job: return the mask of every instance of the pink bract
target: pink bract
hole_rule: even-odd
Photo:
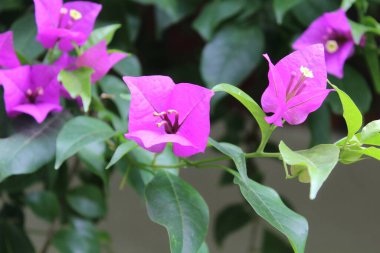
[[[131,94],[131,101],[129,119],[129,131],[124,137],[135,141],[142,147],[153,152],[162,152],[168,142],[173,143],[173,151],[175,155],[183,157],[190,156],[205,150],[210,132],[210,121],[209,117],[210,109],[210,100],[214,93],[210,90],[197,85],[185,83],[175,84],[170,77],[162,76],[143,76],[139,77],[123,77],[130,90]]]
[[[57,43],[60,50],[65,51],[69,51],[74,48],[73,43],[75,43],[80,46],[86,42],[94,27],[95,21],[102,7],[100,4],[83,1],[76,1],[64,3],[60,0],[34,0],[35,8],[35,16],[38,30],[37,39],[45,48],[53,48]]]
[[[293,47],[295,49],[302,49],[303,47],[318,43],[322,43],[324,45],[326,56],[325,54],[326,60],[327,72],[339,78],[343,78],[343,70],[345,62],[354,52],[354,41],[352,35],[351,27],[344,11],[345,10],[340,9],[336,11],[324,14],[311,23],[307,30],[294,42]]]
[[[92,47],[88,49],[82,54],[76,58],[69,55],[70,54],[65,53],[53,64],[63,69],[70,70],[74,70],[81,67],[85,67],[92,68],[94,72],[91,77],[91,81],[93,84],[105,76],[113,66],[121,60],[128,56],[126,53],[118,52],[108,53],[107,46],[105,41],[101,41],[101,42]]]
[[[0,68],[12,68],[17,67],[21,65],[14,49],[13,42],[13,33],[11,32],[0,33]]]
[[[43,122],[47,116],[49,112],[62,110],[59,98],[59,84],[57,80],[59,69],[55,67],[44,65],[36,65],[32,66],[23,66],[11,69],[0,71],[0,82],[3,86],[4,90],[4,94],[5,106],[8,116],[13,117],[22,113],[31,115],[38,123]]]
[[[316,110],[321,106],[331,89],[326,89],[327,77],[324,54],[324,49],[322,44],[315,44],[294,52],[282,59],[275,65],[273,65],[268,55],[264,55],[269,64],[269,71],[268,73],[269,85],[262,95],[261,102],[263,109],[266,113],[272,113],[274,114],[265,118],[268,123],[278,126],[282,126],[283,119],[290,124],[295,125],[303,123],[306,119],[308,114]]]

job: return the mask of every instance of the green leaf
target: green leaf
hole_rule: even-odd
[[[36,171],[53,159],[55,150],[54,146],[58,133],[68,116],[64,113],[58,114],[46,119],[41,125],[30,121],[19,122],[20,125],[25,126],[24,128],[16,132],[11,136],[0,140],[0,182],[11,175],[28,174]]]
[[[0,0],[0,12],[7,11],[9,11],[21,8],[23,5],[22,1],[20,0]]]
[[[380,150],[379,148],[371,147],[367,147],[369,148],[364,148],[358,151],[357,152],[364,155],[371,157],[377,160],[380,160]]]
[[[120,24],[112,24],[114,25],[110,25],[94,29],[90,36],[85,45],[83,45],[82,50],[85,50],[97,44],[102,41],[105,41],[107,45],[111,42],[113,38],[115,33],[121,26]]]
[[[344,75],[343,79],[339,79],[335,77],[331,76],[329,80],[333,83],[343,91],[351,98],[358,108],[362,113],[366,113],[370,109],[372,101],[372,93],[368,85],[366,80],[359,72],[347,65],[344,69]],[[327,100],[329,103],[334,113],[339,114],[343,114],[343,110],[338,94],[334,93],[330,94]]]
[[[251,212],[247,209],[247,205],[243,203],[233,204],[228,206],[219,213],[216,218],[214,231],[215,239],[218,245],[222,245],[223,241],[231,234],[236,231],[240,229],[251,222],[254,217]]]
[[[86,170],[87,170],[96,175],[102,180],[105,186],[109,185],[108,184],[108,176],[104,168],[105,168],[106,164],[105,159],[105,154],[106,150],[105,143],[101,141],[102,142],[95,142],[83,147],[79,152],[78,154],[82,162],[84,162],[86,166]]]
[[[73,71],[69,71],[63,70],[60,73],[58,77],[59,81],[61,81],[68,92],[72,98],[80,97],[82,99],[84,111],[87,112],[89,108],[91,101],[91,76],[94,70],[89,68],[80,68]]]
[[[264,36],[260,28],[250,25],[244,26],[230,25],[221,28],[209,43],[205,47],[203,50],[201,60],[201,74],[208,87],[211,87],[216,84],[224,82],[232,84],[236,86],[247,78],[261,60],[262,56],[261,55],[264,49]]]
[[[35,214],[41,218],[46,220],[50,222],[53,222],[58,215],[59,215],[60,207],[58,199],[54,193],[49,191],[39,191],[37,192],[32,192],[27,195],[25,199],[26,204],[30,207]]]
[[[198,192],[187,183],[178,177],[165,171],[159,171],[146,188],[145,194],[148,213],[151,220],[165,227],[168,231],[171,251],[172,253],[197,252],[200,248],[204,240],[207,233],[209,218],[208,206]]]
[[[193,24],[193,28],[198,31],[205,40],[210,40],[218,26],[224,21],[232,17],[240,12],[244,7],[247,1],[237,0],[239,1],[234,0],[218,1],[214,0],[206,5]]]
[[[198,253],[209,253],[209,250],[207,245],[205,241],[201,246],[197,252]]]
[[[102,121],[97,119],[85,116],[79,116],[68,121],[64,126],[60,132],[57,139],[56,148],[56,155],[55,168],[58,169],[65,160],[75,154],[79,151],[84,147],[91,143],[107,140],[115,134],[111,127]]]
[[[127,100],[123,98],[122,99],[122,95],[129,95],[129,91],[126,85],[121,79],[114,76],[107,75],[100,81],[100,85],[104,93],[111,95],[111,99],[115,104],[116,105],[119,112],[119,114],[123,119],[127,119],[129,110],[130,101]]]
[[[119,75],[124,76],[140,76],[142,72],[142,70],[141,65],[139,60],[135,55],[129,54],[127,57],[120,61],[113,67],[114,69]]]
[[[162,10],[166,12],[167,15],[177,22],[178,21],[187,15],[194,11],[201,2],[201,0],[188,0],[184,1],[180,0],[135,0],[133,1],[145,4],[153,4]]]
[[[124,156],[137,147],[137,145],[136,143],[131,141],[126,141],[128,142],[123,143],[117,147],[110,161],[106,167],[106,169],[108,169],[115,164]]]
[[[246,182],[235,176],[235,183],[239,185],[242,193],[244,197],[253,208],[257,214],[282,233],[288,238],[295,252],[296,253],[304,253],[308,232],[308,224],[306,219],[288,208],[282,201],[277,192],[270,188],[260,184],[250,179]]]
[[[274,233],[271,231],[265,230],[264,237],[264,239],[262,249],[262,253],[293,253],[293,252],[292,248]]]
[[[346,11],[351,8],[351,7],[355,2],[357,0],[342,0],[341,5],[340,7]]]
[[[369,123],[365,126],[363,128],[360,135],[360,139],[362,143],[369,144],[364,141],[374,138],[372,137],[374,137],[378,136],[380,132],[380,120],[376,120]],[[380,143],[379,144],[380,146]]]
[[[214,140],[210,137],[208,143],[218,150],[222,153],[232,158],[241,177],[245,180],[248,178],[247,173],[245,154],[241,148],[232,144],[228,143],[219,143]]]
[[[36,253],[30,240],[23,230],[19,227],[15,225],[8,221],[0,220],[0,253],[16,253],[20,252],[25,253]]]
[[[106,209],[107,209],[104,197],[101,191],[97,187],[89,185],[83,185],[85,186],[80,186],[73,189],[68,193],[67,197],[67,201],[70,207],[85,218],[95,219],[104,217],[106,213]]]
[[[63,228],[54,234],[52,242],[55,248],[61,253],[66,253],[70,252],[75,253],[100,253],[101,249],[100,245],[101,235],[92,224],[86,221],[78,220],[74,220],[73,224],[68,227]]]
[[[281,24],[286,13],[290,10],[295,6],[301,2],[303,1],[301,0],[274,0],[273,5],[277,23],[280,24]]]
[[[336,145],[330,144],[323,144],[319,145],[307,150],[298,151],[296,152],[287,147],[285,143],[281,141],[279,145],[279,149],[282,156],[284,162],[292,166],[291,170],[294,172],[289,176],[294,177],[300,176],[301,181],[307,182],[309,180],[302,180],[303,179],[307,179],[307,176],[310,180],[310,199],[314,199],[322,185],[336,165],[338,163],[340,150]]]
[[[270,125],[265,121],[264,117],[266,116],[265,114],[259,105],[248,95],[243,91],[238,88],[233,86],[229,84],[221,84],[214,86],[212,89],[217,92],[220,91],[225,92],[229,94],[235,98],[246,107],[257,122],[260,128],[262,134],[268,131],[270,127]]]
[[[347,138],[346,142],[350,140],[359,129],[361,128],[363,120],[362,115],[360,111],[352,100],[345,92],[341,90],[336,86],[331,84],[332,86],[337,92],[341,101],[343,108],[343,116],[346,122],[347,127],[348,131]]]
[[[31,62],[37,58],[44,50],[40,43],[36,42],[37,29],[35,23],[35,19],[34,15],[30,14],[26,14],[18,19],[12,24],[11,29],[13,32],[14,40],[14,44],[15,50],[19,53],[24,57],[28,59],[29,62]]]
[[[302,0],[300,3],[291,10],[292,13],[301,24],[305,27],[309,26],[311,22],[312,22],[321,15],[326,12],[330,12],[334,11],[338,9],[340,4],[339,1],[332,1],[310,0]]]
[[[368,34],[367,36],[366,34],[366,45],[364,49],[364,53],[367,64],[377,93],[380,94],[380,66],[378,54],[377,50],[377,46],[375,38],[373,35]]]
[[[371,28],[369,27],[356,22],[349,20],[349,21],[351,28],[352,34],[355,44],[360,44],[360,41],[363,35],[371,30]]]

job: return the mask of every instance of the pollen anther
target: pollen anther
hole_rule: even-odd
[[[325,44],[325,48],[328,53],[335,53],[339,48],[339,46],[336,40],[328,40]]]
[[[306,77],[309,78],[314,78],[313,72],[308,68],[303,66],[301,66],[300,68],[300,72]]]
[[[64,15],[68,13],[68,9],[64,7],[63,6],[60,10],[60,12],[63,16]]]
[[[80,13],[78,10],[72,9],[70,11],[70,17],[74,20],[76,21],[81,19],[82,17],[81,11]]]

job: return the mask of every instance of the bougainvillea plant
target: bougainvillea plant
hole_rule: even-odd
[[[264,240],[259,233],[252,233],[250,252],[305,252],[309,229],[308,221],[289,207],[275,190],[263,184],[262,175],[254,164],[257,158],[278,161],[283,170],[278,177],[295,178],[309,186],[309,199],[314,200],[336,166],[357,163],[365,159],[380,160],[380,122],[378,108],[371,109],[372,97],[380,93],[380,71],[378,41],[380,25],[376,19],[380,5],[374,1],[291,1],[285,5],[282,1],[211,0],[207,1],[194,0],[190,5],[185,0],[167,1],[84,1],[34,0],[33,4],[17,0],[0,2],[0,14],[5,13],[6,20],[0,20],[0,253],[46,253],[50,251],[88,253],[113,252],[109,234],[96,225],[106,217],[111,176],[118,172],[122,175],[121,189],[127,185],[136,190],[146,207],[149,218],[167,230],[171,253],[208,253],[210,242],[206,239],[210,219],[216,218],[214,235],[219,246],[229,234],[247,224],[253,224],[255,231],[266,231]],[[200,169],[217,169],[223,172],[222,184],[234,184],[240,191],[243,202],[226,209],[216,217],[210,216],[207,204],[199,192],[181,177],[181,170],[192,170],[199,173]],[[271,136],[277,129],[308,124],[312,138],[310,147],[297,151],[283,140],[276,143]],[[41,243],[33,244],[24,222],[26,209],[49,224]],[[345,126],[340,138],[332,141],[330,122],[341,122]],[[259,225],[259,218],[273,228],[269,230]],[[373,89],[366,84],[371,78]]]

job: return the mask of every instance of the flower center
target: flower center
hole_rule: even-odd
[[[162,120],[162,121],[156,124],[158,128],[159,127],[164,126],[166,134],[176,134],[180,127],[179,122],[179,115],[178,111],[174,110],[175,109],[171,109],[160,113],[156,112],[153,113],[153,116],[158,117]],[[172,115],[170,114],[174,114],[174,122],[172,122],[168,115]]]
[[[81,19],[82,19],[82,14],[78,11],[74,9],[71,9],[70,12],[70,16],[73,20],[77,21]]]
[[[33,90],[29,88],[26,92],[26,96],[30,103],[35,103],[37,98],[38,97],[43,95],[44,93],[44,89],[41,87],[39,87],[34,90]]]
[[[314,78],[313,72],[309,68],[302,66],[301,65],[300,70],[301,74],[298,80],[294,86],[293,88],[293,83],[295,79],[296,75],[295,71],[291,73],[290,81],[289,82],[286,93],[286,101],[290,100],[292,98],[300,93],[303,89],[306,83],[305,82],[306,79],[309,78]]]
[[[75,9],[68,9],[64,7],[62,7],[60,11],[61,15],[60,20],[60,27],[67,28],[65,29],[70,29],[76,21],[79,21],[83,17],[81,12]],[[65,17],[68,15],[70,17]]]
[[[328,53],[335,53],[339,48],[338,42],[335,40],[328,40],[325,44],[325,48]]]

